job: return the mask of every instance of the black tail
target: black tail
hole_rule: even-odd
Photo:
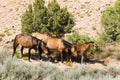
[[[17,36],[16,36],[13,43],[13,53],[12,55],[13,57],[16,51],[17,46],[16,42]]]
[[[69,48],[69,50],[72,46],[73,45],[69,42],[65,40],[62,40],[63,43],[65,47]]]

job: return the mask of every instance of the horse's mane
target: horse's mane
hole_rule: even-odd
[[[72,46],[73,45],[69,42],[65,40],[62,40],[62,41],[65,47],[66,45],[67,48],[71,48]]]
[[[84,44],[93,43],[94,43],[94,41],[89,41],[91,42],[87,42]]]
[[[42,40],[37,38],[33,36],[30,37],[34,40],[37,40],[37,42],[39,41],[43,41]]]

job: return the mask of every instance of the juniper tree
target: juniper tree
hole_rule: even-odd
[[[120,41],[120,0],[117,0],[114,7],[110,7],[105,10],[102,14],[101,18],[101,22],[105,29],[105,31],[110,39],[114,41]]]
[[[55,0],[48,4],[48,6],[45,6],[44,0],[34,0],[36,1],[32,4],[34,5],[29,5],[28,10],[22,14],[22,21],[21,19],[22,27],[22,32],[24,33],[31,34],[33,32],[47,33],[51,35],[52,36],[56,37],[57,34],[64,34],[70,32],[72,28],[74,23],[73,18],[73,17],[67,10],[67,8],[60,8],[59,4],[55,1]]]

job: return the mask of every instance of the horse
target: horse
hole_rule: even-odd
[[[48,38],[46,45],[46,46],[48,49],[48,54],[50,54],[50,50],[57,50],[59,52],[59,56],[60,56],[62,63],[63,61],[63,52],[66,48],[70,50],[69,51],[74,55],[72,56],[77,56],[77,54],[75,46],[74,46],[70,43],[67,41],[57,38]]]
[[[16,34],[13,44],[13,54],[12,55],[13,57],[16,51],[16,49],[20,44],[21,46],[21,59],[23,56],[23,49],[25,48],[29,48],[28,52],[29,56],[28,59],[30,62],[31,50],[32,49],[36,49],[34,50],[38,51],[39,57],[41,60],[41,54],[43,51],[41,50],[45,49],[44,50],[48,48],[45,47],[45,43],[41,40],[36,38],[35,37],[24,34],[18,34],[17,36]]]
[[[84,44],[81,44],[73,43],[74,47],[75,45],[76,47],[77,52],[80,52],[81,58],[81,63],[83,63],[83,61],[86,55],[87,50],[90,48],[93,50],[94,48],[94,42],[88,42]]]
[[[51,38],[51,37],[46,34],[42,34],[37,32],[33,32],[35,33],[32,33],[32,37],[33,36],[39,39],[42,39],[43,42],[47,43],[48,39]]]

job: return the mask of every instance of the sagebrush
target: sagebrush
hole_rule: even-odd
[[[120,66],[116,64],[110,64],[106,70],[97,68],[89,68],[91,67],[87,64],[83,64],[73,67],[70,69],[65,70],[65,71],[60,69],[55,66],[57,65],[49,62],[40,61],[38,64],[34,65],[28,62],[25,62],[21,60],[19,60],[15,57],[11,57],[11,56],[8,51],[7,49],[2,49],[0,52],[0,80],[120,80],[120,74],[119,69],[120,71]]]

